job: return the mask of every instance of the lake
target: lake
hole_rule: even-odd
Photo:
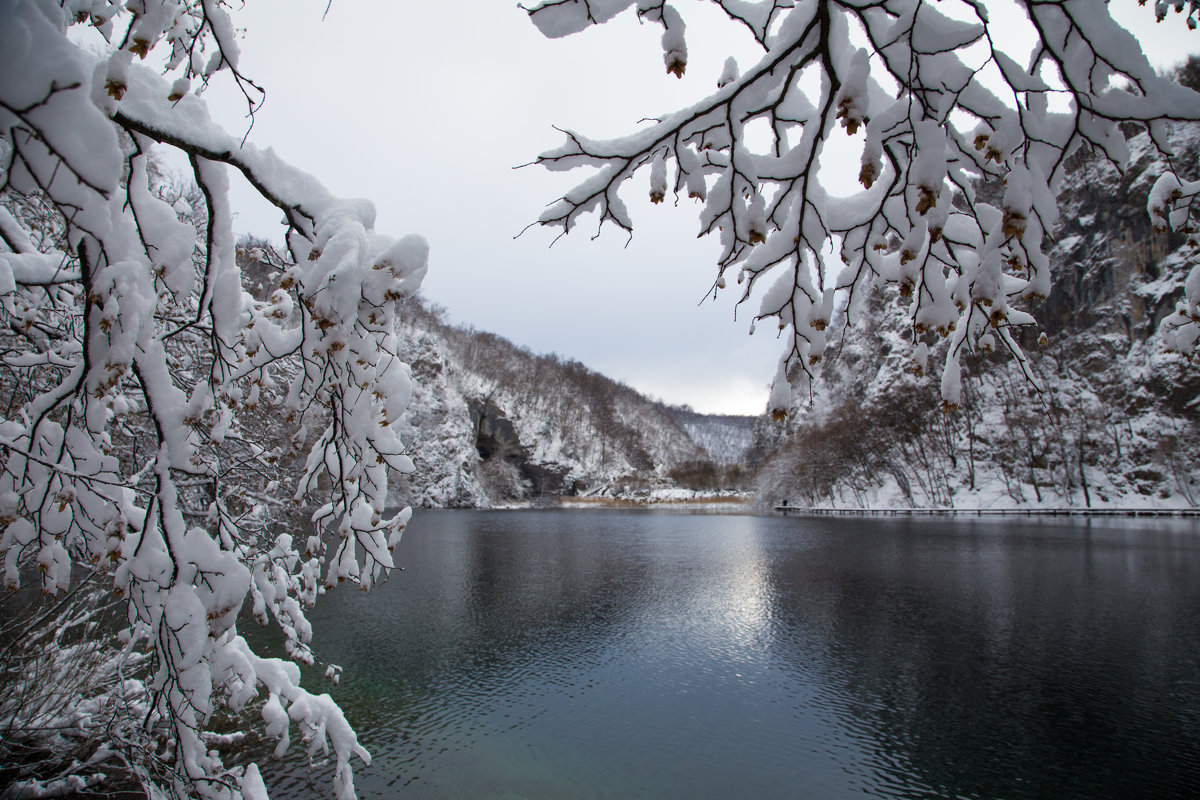
[[[362,798],[1157,798],[1200,798],[1200,526],[1184,520],[899,518],[790,518],[592,511],[417,511],[397,552],[402,571],[369,595],[343,590],[323,599],[313,615],[316,651],[346,670],[333,692],[375,759],[369,768],[355,761],[356,783]],[[328,769],[309,772],[297,744],[284,763],[262,763],[275,798],[328,797]]]

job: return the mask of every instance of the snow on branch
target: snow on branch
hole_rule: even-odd
[[[947,410],[961,403],[961,359],[966,352],[1000,347],[1024,364],[1020,331],[1037,325],[1028,307],[1052,291],[1046,245],[1059,215],[1055,196],[1073,151],[1089,147],[1120,167],[1130,158],[1122,125],[1145,127],[1167,160],[1166,124],[1200,119],[1200,95],[1154,72],[1136,39],[1111,18],[1107,5],[1085,0],[1025,0],[1003,20],[993,20],[985,0],[760,0],[719,0],[731,23],[747,26],[762,47],[762,59],[746,70],[728,62],[713,94],[628,137],[599,142],[569,130],[562,145],[541,155],[536,162],[553,171],[592,167],[597,171],[544,211],[537,223],[568,233],[587,212],[632,233],[633,222],[617,191],[641,169],[650,167],[651,200],[661,201],[667,170],[673,171],[673,189],[699,201],[700,234],[715,234],[720,243],[714,293],[734,277],[741,288],[738,305],[759,298],[754,322],[773,320],[787,341],[777,381],[803,389],[828,347],[827,329],[838,315],[847,331],[870,287],[895,284],[908,308],[914,362],[923,364],[936,340],[947,340],[940,389]],[[636,3],[631,1],[549,0],[525,10],[546,36],[565,36],[604,22]],[[826,162],[826,146],[842,134],[858,146],[861,159],[853,170]],[[637,13],[662,20],[683,18],[670,6],[641,0]],[[1196,2],[1157,3],[1157,17],[1189,5],[1188,26],[1195,27]],[[777,386],[771,401],[775,412],[790,408],[790,393]],[[1184,350],[1195,342],[1191,329],[1177,321]],[[1033,50],[1013,48],[1012,41],[1034,41]],[[1195,315],[1196,292],[1182,313]]]
[[[1179,352],[1190,359],[1195,357],[1197,342],[1200,338],[1200,181],[1182,182],[1171,172],[1160,177],[1150,192],[1147,208],[1156,232],[1171,230],[1187,233],[1188,261],[1190,268],[1184,282],[1184,295],[1173,312],[1161,321],[1160,330],[1169,351]]]
[[[397,356],[397,303],[415,293],[425,273],[428,247],[420,237],[388,238],[375,233],[372,204],[333,197],[315,178],[219,129],[195,92],[209,81],[228,75],[255,109],[263,92],[239,70],[238,44],[228,5],[220,0],[0,0],[0,387],[8,396],[0,416],[0,555],[8,588],[32,577],[50,595],[66,591],[79,564],[105,572],[127,604],[126,641],[143,643],[151,653],[143,730],[175,744],[165,773],[156,770],[152,792],[214,798],[265,797],[257,767],[227,767],[206,744],[208,722],[220,706],[238,710],[260,696],[265,729],[286,748],[293,721],[313,748],[334,747],[336,797],[354,797],[351,757],[369,760],[334,702],[301,689],[296,665],[255,656],[237,630],[237,615],[248,597],[256,618],[282,629],[292,659],[313,663],[306,611],[323,591],[347,581],[368,590],[394,566],[391,554],[412,512],[384,515],[389,471],[413,469],[397,425],[411,395],[410,370]],[[238,251],[228,192],[233,168],[285,215],[288,253]],[[274,267],[278,277],[268,297],[254,298],[243,288],[242,264]],[[287,508],[316,500],[315,535],[279,532]],[[182,189],[160,166],[162,150],[175,150],[191,166]],[[93,28],[109,45],[100,56],[90,52],[70,28]],[[308,450],[286,487],[281,464],[302,447]]]

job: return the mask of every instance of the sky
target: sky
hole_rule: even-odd
[[[446,310],[449,321],[498,334],[539,353],[557,352],[656,398],[710,413],[761,414],[782,346],[771,330],[748,335],[753,308],[735,309],[732,291],[714,301],[707,293],[716,275],[717,242],[699,238],[695,201],[650,205],[647,177],[639,173],[622,193],[636,222],[634,236],[587,220],[551,247],[556,232],[536,226],[519,235],[545,208],[586,174],[552,173],[527,164],[563,139],[554,125],[599,139],[633,132],[644,118],[665,114],[711,93],[728,54],[745,67],[756,61],[756,46],[746,33],[724,20],[714,4],[687,0],[677,3],[688,25],[688,72],[682,80],[665,74],[657,25],[640,25],[631,11],[603,26],[557,41],[542,37],[515,3],[484,0],[409,2],[383,0],[258,0],[236,9],[235,22],[243,31],[241,70],[267,90],[266,103],[257,111],[247,139],[310,172],[341,197],[369,197],[377,206],[376,230],[389,235],[423,234],[432,246],[423,295]],[[1200,50],[1200,32],[1190,33],[1182,24],[1154,26],[1152,10],[1132,0],[1112,0],[1113,13],[1146,40],[1153,64],[1166,67]],[[245,186],[235,186],[236,232],[280,238],[279,215]],[[246,132],[245,102],[226,87],[215,86],[205,94],[215,118],[234,134]]]

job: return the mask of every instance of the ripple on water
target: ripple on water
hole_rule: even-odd
[[[337,696],[376,760],[355,770],[361,796],[583,798],[695,797],[1091,798],[1200,797],[1200,537],[1063,526],[1015,531],[1003,526],[937,521],[909,523],[619,514],[422,512],[400,546],[405,572],[364,602],[329,599],[314,617],[318,650],[347,669]],[[310,779],[300,759],[265,769],[279,798],[325,797],[328,769]]]

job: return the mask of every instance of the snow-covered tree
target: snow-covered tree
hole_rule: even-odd
[[[565,143],[536,159],[549,170],[595,169],[540,216],[539,223],[569,233],[586,213],[632,233],[634,223],[618,191],[640,171],[648,172],[650,200],[660,203],[670,192],[699,200],[700,235],[717,232],[720,243],[714,294],[736,276],[741,303],[760,298],[754,321],[773,320],[786,342],[770,403],[779,414],[791,407],[791,387],[805,387],[826,350],[830,323],[853,324],[871,287],[892,283],[907,306],[913,362],[924,370],[933,352],[942,353],[941,396],[948,410],[962,403],[961,365],[966,352],[1003,350],[1025,366],[1018,331],[1037,326],[1029,304],[1051,292],[1050,264],[1044,248],[1059,215],[1055,197],[1073,151],[1090,147],[1120,167],[1129,159],[1125,125],[1147,130],[1170,166],[1149,199],[1149,211],[1163,225],[1197,227],[1191,212],[1200,188],[1175,177],[1165,134],[1171,121],[1200,119],[1200,95],[1155,72],[1136,38],[1113,20],[1108,3],[1097,0],[1019,0],[1012,4],[971,0],[715,0],[733,25],[747,29],[763,53],[748,69],[728,59],[713,94],[619,139],[599,141],[568,131]],[[547,0],[527,9],[534,24],[549,38],[573,35],[635,6],[639,19],[661,25],[666,72],[683,78],[688,60],[683,14],[661,0]],[[1166,324],[1177,348],[1190,353],[1200,332],[1200,274],[1198,269],[1187,282],[1187,300]],[[1144,13],[1188,12],[1166,23],[1196,27],[1197,0],[1159,1]],[[853,168],[826,149],[838,138],[852,143],[859,154]]]
[[[1147,206],[1156,231],[1176,230],[1187,234],[1187,242],[1191,255],[1188,259],[1190,269],[1184,281],[1184,296],[1172,314],[1163,319],[1160,330],[1168,349],[1181,353],[1191,358],[1195,356],[1197,342],[1200,338],[1200,202],[1200,181],[1182,181],[1175,173],[1163,173],[1155,184],[1148,199]]]
[[[411,469],[396,427],[411,395],[409,368],[395,355],[397,302],[415,292],[426,270],[427,245],[417,236],[393,240],[374,233],[371,203],[332,197],[313,177],[219,129],[197,94],[213,80],[232,80],[254,109],[263,93],[239,68],[239,51],[228,3],[216,0],[0,0],[0,542],[5,586],[33,581],[49,596],[66,591],[79,567],[105,572],[110,588],[126,601],[125,653],[150,652],[145,698],[136,717],[107,723],[111,750],[150,754],[161,769],[140,774],[153,796],[262,797],[266,793],[256,766],[224,765],[205,732],[215,712],[259,701],[266,733],[285,751],[295,728],[311,750],[334,749],[336,796],[354,796],[350,757],[369,758],[331,697],[302,690],[296,663],[256,655],[238,632],[237,616],[247,600],[257,618],[282,628],[292,660],[312,663],[306,610],[324,590],[346,580],[368,589],[393,565],[391,554],[410,512],[383,517],[389,469]],[[255,300],[243,290],[231,223],[230,170],[238,172],[287,219],[287,254],[278,259],[279,281],[267,299]],[[291,486],[280,486],[280,447],[247,427],[267,417],[289,428],[293,444],[308,447],[308,459]],[[280,533],[271,524],[288,495],[297,506],[315,498],[315,535]],[[191,165],[179,191],[160,179],[157,153]],[[106,770],[101,756],[80,772]]]

